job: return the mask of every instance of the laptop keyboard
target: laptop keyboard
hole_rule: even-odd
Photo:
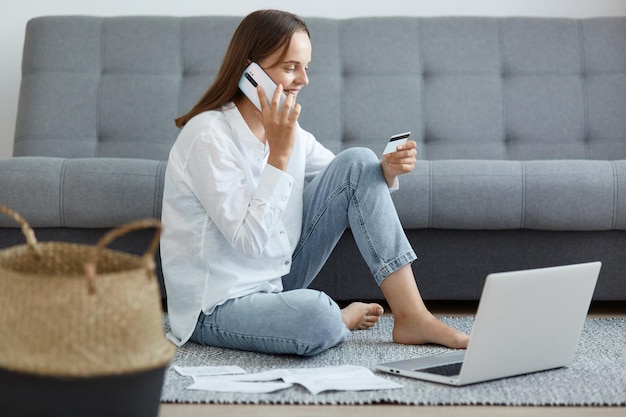
[[[416,371],[430,373],[445,376],[459,376],[462,365],[462,361],[457,363],[455,363],[438,366],[428,368],[420,369],[416,369]]]

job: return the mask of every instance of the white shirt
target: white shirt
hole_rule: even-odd
[[[230,103],[219,110],[202,113],[189,121],[180,133],[170,153],[165,175],[162,215],[163,231],[161,241],[161,255],[171,329],[168,338],[179,346],[185,343],[192,334],[201,311],[208,314],[225,301],[258,292],[282,292],[281,277],[290,271],[291,256],[300,237],[302,218],[302,196],[305,183],[309,181],[333,159],[334,155],[298,125],[292,154],[286,173],[267,164],[269,149],[254,136],[234,104]]]

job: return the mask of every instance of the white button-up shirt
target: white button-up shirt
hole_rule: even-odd
[[[258,292],[282,292],[281,277],[290,271],[291,256],[300,237],[302,218],[302,196],[305,183],[309,181],[333,159],[334,155],[320,144],[312,135],[298,126],[293,152],[286,173],[266,163],[270,150],[253,135],[235,105],[231,103],[219,110],[206,112],[195,117],[183,128],[171,150],[165,176],[162,216],[163,230],[161,241],[161,257],[166,289],[171,330],[167,337],[180,347],[191,337],[200,313],[210,314],[214,308],[228,300]]]

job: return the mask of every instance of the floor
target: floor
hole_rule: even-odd
[[[214,415],[218,416],[225,415],[232,417],[333,417],[337,416],[346,417],[379,417],[383,415],[398,417],[409,416],[413,417],[418,414],[425,417],[452,417],[461,416],[466,417],[481,416],[516,417],[520,416],[557,417],[565,416],[572,417],[614,417],[626,415],[626,407],[506,407],[484,406],[413,406],[391,405],[348,406],[260,405],[185,404],[184,404],[162,404],[160,408],[159,417],[190,417]],[[475,314],[476,303],[431,303],[427,306],[435,314],[441,316],[461,316]],[[589,317],[619,317],[626,318],[626,302],[594,303],[590,310]]]

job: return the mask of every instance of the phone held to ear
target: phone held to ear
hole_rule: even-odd
[[[383,155],[390,153],[396,152],[397,147],[407,142],[411,132],[406,132],[398,134],[392,136],[386,146],[383,152]]]
[[[257,63],[253,62],[244,70],[238,85],[240,89],[251,101],[261,112],[261,105],[257,90],[257,86],[261,86],[270,105],[277,85]],[[286,95],[283,93],[280,99],[280,106],[282,107],[286,99]]]

